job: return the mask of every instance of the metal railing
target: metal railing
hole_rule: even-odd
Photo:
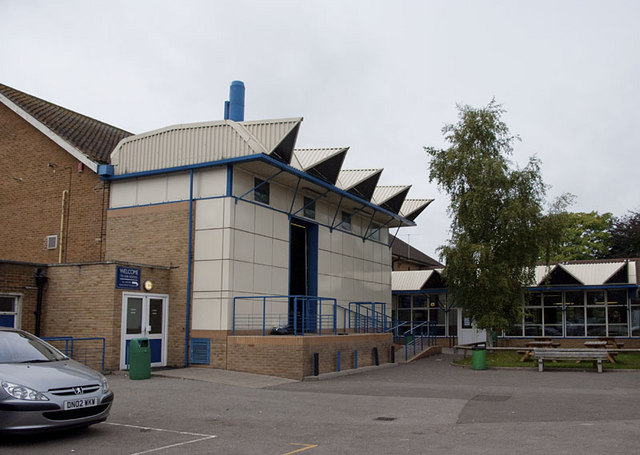
[[[62,352],[67,356],[94,369],[105,372],[105,358],[106,342],[105,338],[94,337],[88,338],[78,338],[66,337],[41,337],[41,339],[47,342]]]
[[[404,332],[405,360],[408,360],[409,352],[411,349],[413,357],[418,353],[422,352],[425,348],[425,339],[426,341],[426,346],[429,347],[435,345],[436,343],[437,330],[436,321],[426,321]]]
[[[349,318],[348,325],[349,329],[355,333],[385,333],[391,319],[386,313],[386,303],[382,302],[350,302],[348,310]],[[348,327],[345,322],[344,327]],[[347,308],[339,307],[345,310]]]
[[[335,298],[295,295],[279,295],[275,296],[247,296],[233,297],[232,335],[239,331],[259,331],[263,336],[267,334],[267,329],[272,333],[283,334],[304,335],[310,333],[321,335],[328,332],[337,334],[337,302]]]

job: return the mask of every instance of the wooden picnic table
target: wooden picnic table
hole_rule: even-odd
[[[590,348],[607,350],[607,356],[611,363],[616,363],[614,358],[617,352],[608,350],[609,344],[610,342],[607,340],[601,340],[595,341],[588,341],[584,342],[585,347]]]
[[[619,341],[614,337],[600,337],[599,340],[602,341],[606,341],[607,343],[606,347],[609,348],[619,349],[623,348],[624,344],[624,343]]]
[[[560,343],[556,341],[552,341],[552,338],[540,339],[536,338],[536,339],[527,342],[526,345],[527,349],[523,351],[517,351],[523,354],[521,358],[520,357],[520,362],[523,362],[528,359],[532,357],[534,348],[552,348],[560,346]]]

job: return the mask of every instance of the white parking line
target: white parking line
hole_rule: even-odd
[[[210,439],[216,438],[216,435],[210,435],[195,433],[171,430],[156,428],[124,424],[109,422],[105,422],[105,424],[124,427],[139,429],[143,430],[173,433],[190,436],[196,436],[200,437],[200,438],[179,443],[169,445],[157,448],[147,450],[140,452],[133,453],[130,455],[139,455],[163,450]]]

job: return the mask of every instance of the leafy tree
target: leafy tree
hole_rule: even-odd
[[[616,258],[625,258],[640,257],[640,212],[636,212],[630,211],[628,215],[618,218],[614,218],[610,231],[611,237],[611,243],[610,256]]]
[[[439,186],[450,195],[451,239],[439,250],[446,263],[444,275],[451,293],[458,306],[462,307],[480,329],[506,330],[521,318],[524,286],[532,282],[536,263],[546,245],[550,245],[552,236],[558,237],[559,218],[544,218],[543,206],[546,187],[541,178],[539,161],[531,157],[526,167],[513,169],[507,157],[513,153],[513,142],[518,138],[511,135],[507,126],[501,118],[504,111],[500,105],[493,101],[480,109],[459,105],[458,123],[445,125],[442,131],[449,146],[446,150],[425,146],[425,151],[430,155],[429,174],[430,181],[436,180]]]
[[[599,214],[596,210],[588,213],[580,212],[570,213],[562,212],[564,226],[561,237],[557,243],[552,249],[552,253],[548,259],[554,261],[599,259],[608,257],[612,235],[610,231],[613,217],[611,213]]]

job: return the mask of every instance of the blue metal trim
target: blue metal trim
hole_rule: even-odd
[[[292,216],[296,216],[299,213],[305,210],[305,209],[321,199],[326,196],[329,192],[330,191],[326,191],[324,194],[320,195],[316,198],[311,200],[312,201],[305,205],[304,204],[302,208],[291,214]],[[292,206],[293,208],[293,204],[292,202]]]
[[[113,176],[105,179],[108,180],[119,180],[184,171],[192,170],[210,167],[216,167],[231,164],[255,161],[261,161],[319,186],[327,189],[341,196],[341,198],[346,198],[363,205],[397,220],[408,226],[416,226],[415,222],[363,199],[348,192],[340,189],[333,185],[294,168],[265,154],[255,154],[239,157],[229,158],[216,161],[174,167]]]
[[[289,218],[291,218],[292,213],[295,201],[298,193],[301,180],[301,178],[298,178],[298,179],[294,193],[289,211]]]
[[[191,305],[192,300],[191,291],[192,272],[193,236],[192,232],[193,230],[193,185],[194,173],[192,168],[190,175],[190,186],[189,209],[188,256],[188,268],[186,313],[185,330],[185,349],[184,366],[187,367],[189,359],[189,347],[190,327]]]
[[[418,290],[414,290],[402,291],[392,290],[392,295],[408,295],[431,294],[435,294],[444,293],[448,294],[448,288],[431,288],[433,289]]]
[[[335,223],[338,213],[342,212],[341,211],[341,206],[343,199],[343,195],[341,195],[340,200],[330,227],[330,232],[332,232],[334,228],[333,227]]]
[[[252,188],[251,189],[240,196],[237,197],[236,202],[237,204],[237,200],[245,200],[242,198],[247,195],[255,191],[255,190],[268,183],[273,179],[285,171],[281,169],[278,172],[264,180],[258,185]]]
[[[625,284],[615,285],[586,285],[580,286],[572,285],[566,286],[558,285],[550,286],[546,286],[526,287],[525,290],[530,292],[553,291],[562,291],[585,290],[615,289],[632,289],[639,288],[640,286],[633,284]]]
[[[231,197],[233,194],[233,167],[230,163],[227,166],[227,177],[226,196]]]
[[[260,154],[256,154],[239,157],[229,158],[220,160],[173,167],[138,172],[119,175],[115,175],[105,180],[115,181],[157,175],[179,172],[184,172],[204,168],[225,166],[229,164],[233,164],[253,161],[257,160],[266,155]]]

